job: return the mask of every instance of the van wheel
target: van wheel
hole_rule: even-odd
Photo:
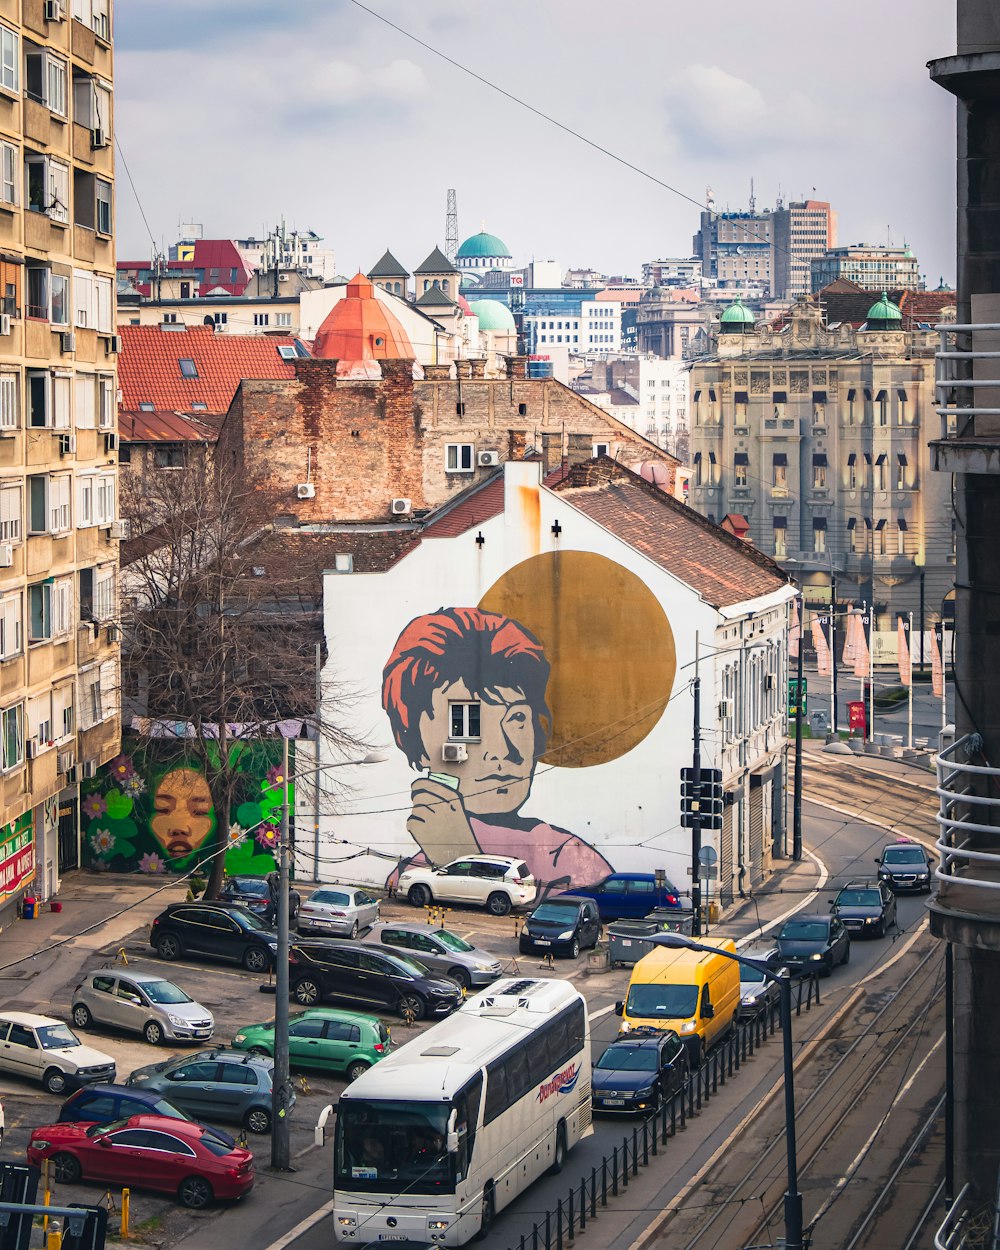
[[[511,910],[511,901],[508,895],[501,892],[497,891],[489,895],[487,902],[487,907],[490,913],[496,916],[506,916]]]
[[[488,1182],[484,1188],[481,1217],[481,1227],[475,1236],[475,1240],[484,1240],[490,1231],[495,1217],[495,1197],[492,1183]]]
[[[564,1167],[567,1150],[566,1141],[566,1130],[564,1122],[560,1122],[557,1127],[553,1160],[548,1172],[554,1175],[561,1173]]]
[[[51,1067],[44,1073],[42,1082],[44,1087],[49,1093],[56,1094],[61,1094],[65,1092],[67,1085],[67,1079],[65,1073],[57,1068]]]
[[[433,897],[430,888],[426,885],[418,883],[410,887],[407,897],[409,902],[416,907],[421,908],[430,906],[433,901]]]

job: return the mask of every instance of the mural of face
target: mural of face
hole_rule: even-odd
[[[207,779],[200,771],[181,766],[168,772],[159,783],[154,799],[154,813],[150,821],[150,829],[168,857],[183,858],[198,849],[208,837],[213,827],[213,803]]]
[[[519,690],[508,687],[497,687],[475,698],[463,680],[435,689],[431,698],[431,711],[422,714],[418,723],[423,746],[423,765],[437,771],[445,770],[457,779],[465,809],[471,816],[518,812],[528,797],[535,765],[536,729],[533,710]],[[464,763],[440,764],[442,747],[449,739],[450,703],[472,701],[479,703],[480,737],[466,743],[468,756]]]

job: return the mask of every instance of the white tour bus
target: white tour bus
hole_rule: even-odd
[[[490,1225],[494,1216],[546,1170],[560,1171],[567,1152],[591,1127],[591,1060],[585,998],[567,981],[505,978],[466,1001],[459,1010],[386,1057],[344,1090],[337,1109],[334,1174],[334,1224],[336,1240],[361,1247],[372,1242],[407,1242],[460,1246]]]

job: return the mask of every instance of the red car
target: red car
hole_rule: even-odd
[[[138,1115],[105,1125],[64,1122],[34,1129],[27,1150],[27,1163],[39,1167],[44,1158],[52,1159],[54,1180],[64,1184],[84,1180],[175,1193],[185,1207],[200,1209],[216,1199],[238,1199],[252,1188],[255,1180],[253,1152],[232,1145],[209,1128],[196,1123],[157,1115]]]

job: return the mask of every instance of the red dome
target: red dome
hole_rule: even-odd
[[[338,374],[358,373],[364,376],[379,376],[380,371],[369,363],[387,359],[414,359],[415,354],[404,328],[388,308],[375,296],[373,283],[359,272],[348,284],[346,296],[335,304],[319,328],[313,346],[313,357],[338,360]]]

